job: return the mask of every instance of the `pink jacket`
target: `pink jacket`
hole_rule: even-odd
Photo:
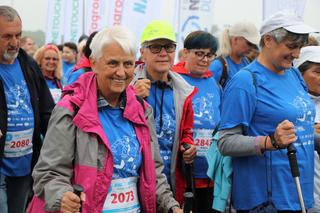
[[[72,191],[72,184],[74,183],[82,185],[86,194],[86,202],[83,203],[82,212],[97,213],[101,213],[104,202],[112,179],[113,169],[113,157],[109,142],[105,135],[98,117],[96,77],[91,71],[82,75],[76,83],[65,88],[63,98],[57,105],[52,114],[44,143],[39,160],[34,170],[34,187],[35,195],[28,209],[28,213],[35,212],[45,212],[44,207],[50,212],[55,212],[59,211],[61,198],[64,192],[68,191]],[[140,175],[138,184],[140,200],[140,204],[143,212],[148,212],[152,213],[156,212],[156,182],[155,167],[151,152],[150,134],[142,105],[138,101],[132,88],[128,87],[125,92],[125,106],[123,116],[133,123],[138,140],[140,143],[143,160],[140,170]]]

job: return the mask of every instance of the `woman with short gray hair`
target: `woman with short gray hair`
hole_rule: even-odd
[[[314,203],[313,197],[314,147],[313,137],[314,127],[314,106],[309,96],[304,82],[298,70],[292,67],[293,60],[299,57],[299,52],[308,39],[308,33],[315,31],[304,23],[296,14],[280,11],[264,21],[260,30],[262,47],[260,54],[256,60],[243,69],[239,71],[225,87],[222,103],[221,122],[219,134],[218,147],[223,155],[232,156],[233,166],[232,204],[237,211],[245,213],[260,208],[268,208],[272,212],[301,212],[300,204],[294,180],[291,173],[286,148],[291,144],[295,145],[300,175],[302,192],[306,208],[311,208]]]
[[[165,177],[162,173],[163,166],[161,160],[155,135],[149,128],[152,111],[148,104],[136,96],[134,90],[129,84],[133,77],[135,61],[135,41],[131,32],[120,26],[116,26],[99,31],[92,40],[91,47],[92,51],[90,62],[93,72],[83,73],[74,84],[65,87],[63,97],[54,110],[49,125],[40,157],[33,173],[35,197],[29,207],[28,212],[44,212],[48,211],[73,212],[79,212],[82,204],[82,212],[156,212],[156,197],[168,201],[172,195]],[[79,196],[75,194],[74,184],[82,185],[83,191]]]

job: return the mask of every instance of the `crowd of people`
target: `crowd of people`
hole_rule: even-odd
[[[119,212],[174,213],[190,212],[201,213],[233,212],[242,213],[293,213],[304,212],[303,205],[309,213],[320,213],[320,48],[318,41],[308,34],[318,32],[304,23],[295,13],[280,11],[265,20],[259,30],[253,23],[240,21],[225,29],[219,39],[207,32],[199,30],[190,33],[184,40],[183,48],[179,52],[179,62],[175,63],[177,42],[174,27],[164,20],[152,20],[143,30],[140,40],[140,59],[136,60],[138,43],[131,32],[123,26],[108,27],[79,38],[78,44],[67,42],[60,45],[50,43],[37,48],[31,37],[22,37],[22,20],[14,8],[0,5],[0,213],[32,213],[51,212],[74,213],[80,212],[95,213]],[[286,150],[294,150],[300,175],[298,185],[293,177]]]

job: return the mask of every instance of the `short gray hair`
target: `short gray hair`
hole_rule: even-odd
[[[136,42],[132,33],[127,29],[121,26],[114,26],[112,27],[103,29],[95,35],[90,45],[91,51],[92,49],[91,57],[98,59],[102,56],[102,52],[105,47],[109,44],[116,43],[118,43],[121,47],[126,53],[131,54],[135,56],[136,52]]]
[[[21,22],[21,19],[18,13],[14,8],[7,6],[2,5],[1,7],[0,5],[0,17],[3,17],[7,19],[5,20],[12,22],[10,21],[14,21],[17,16],[20,20]]]
[[[302,46],[305,45],[308,40],[308,34],[299,34],[290,32],[283,28],[279,28],[265,34],[261,37],[260,43],[260,47],[264,47],[265,46],[264,41],[264,37],[268,34],[272,36],[278,44],[286,40],[302,43]]]

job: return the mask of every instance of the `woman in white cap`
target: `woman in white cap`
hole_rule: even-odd
[[[220,55],[217,59],[212,62],[209,68],[217,82],[219,82],[222,87],[224,87],[234,74],[244,67],[248,65],[249,61],[246,57],[247,54],[259,44],[260,37],[257,29],[254,24],[244,21],[236,23],[223,31],[219,41],[220,45],[219,54]]]
[[[233,168],[232,203],[237,212],[248,212],[253,209],[262,208],[274,209],[267,212],[301,212],[296,186],[291,174],[287,153],[288,144],[294,143],[300,174],[300,180],[305,206],[309,210],[314,204],[313,194],[314,158],[314,105],[307,92],[305,84],[298,70],[292,67],[293,60],[299,56],[300,49],[304,46],[308,39],[308,33],[315,32],[311,27],[305,25],[301,19],[292,13],[280,12],[264,21],[260,30],[261,37],[260,44],[261,50],[257,59],[233,76],[225,88],[223,96],[220,128],[218,146],[222,154],[232,156]]]
[[[320,162],[319,158],[320,152],[320,46],[310,46],[306,47],[302,47],[299,58],[294,61],[294,66],[298,68],[302,75],[308,88],[308,92],[313,101],[315,105],[316,110],[315,125],[315,137],[314,141],[315,145],[315,162],[314,160],[315,165],[314,186],[314,194],[315,206],[311,209],[308,210],[308,213],[315,213],[320,212]]]

